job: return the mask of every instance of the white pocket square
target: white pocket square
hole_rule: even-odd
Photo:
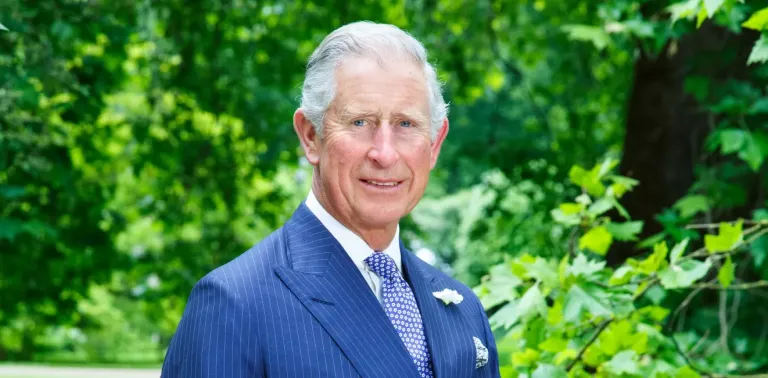
[[[476,348],[476,362],[475,367],[480,368],[486,365],[488,361],[488,349],[484,346],[479,338],[473,336],[473,340]]]

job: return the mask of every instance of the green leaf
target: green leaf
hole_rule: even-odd
[[[689,366],[687,365],[682,367],[677,371],[677,372],[674,377],[677,378],[701,378],[701,375],[696,371]]]
[[[578,165],[573,165],[569,171],[569,179],[575,184],[580,186],[584,186],[584,182],[586,177],[587,177],[588,173],[584,168]]]
[[[603,226],[598,226],[591,229],[579,239],[579,249],[588,249],[600,255],[605,255],[613,241],[613,237],[609,231]]]
[[[748,113],[753,115],[756,114],[763,114],[768,113],[768,97],[762,97],[753,103],[750,107]]]
[[[768,39],[764,35],[760,35],[762,36],[756,42],[753,47],[748,58],[747,64],[750,65],[754,63],[765,63],[768,59]]]
[[[711,263],[708,259],[703,262],[695,260],[687,260],[678,265],[671,265],[659,273],[660,280],[663,287],[668,289],[688,287],[695,282],[705,276],[711,267]]]
[[[704,4],[708,17],[711,18],[723,4],[726,0],[704,0]]]
[[[686,249],[690,239],[686,238],[674,246],[670,254],[670,261],[673,265],[674,264],[678,261]]]
[[[0,23],[0,31],[9,31],[4,25]]]
[[[611,43],[611,39],[608,33],[603,28],[586,25],[563,25],[561,28],[567,33],[569,38],[573,40],[591,42],[598,50],[602,50]]]
[[[637,236],[642,230],[643,225],[643,221],[631,221],[633,222],[616,223],[610,222],[604,225],[608,231],[616,240],[625,241],[632,241],[637,240]]]
[[[538,346],[540,350],[556,353],[560,352],[566,349],[568,345],[568,341],[560,337],[550,337],[543,342]]]
[[[667,11],[671,13],[671,20],[673,24],[677,21],[681,19],[689,18],[697,13],[699,9],[699,5],[701,0],[689,0],[674,4],[667,7]]]
[[[564,367],[547,364],[540,364],[532,374],[530,378],[567,378],[568,375]]]
[[[746,136],[744,131],[739,129],[726,129],[719,132],[720,138],[721,150],[723,154],[727,154],[735,152],[739,150],[742,146],[746,140]]]
[[[583,210],[585,206],[583,204],[577,203],[564,203],[559,206],[559,208],[563,214],[568,215],[578,214]]]
[[[573,263],[570,267],[569,271],[572,275],[577,277],[581,276],[587,278],[591,276],[595,273],[600,271],[605,268],[606,262],[604,261],[597,262],[588,260],[584,254],[578,254],[578,256],[574,259]]]
[[[703,6],[699,11],[697,15],[696,27],[699,28],[707,18],[707,12],[705,8]]]
[[[623,265],[614,272],[612,276],[609,280],[609,285],[616,286],[625,284],[629,282],[631,278],[635,276],[635,272],[633,267],[628,265]]]
[[[757,172],[761,165],[765,157],[764,153],[757,142],[753,136],[748,134],[748,135],[745,141],[745,147],[739,151],[738,157],[746,162],[753,171]]]
[[[544,297],[541,292],[537,283],[527,290],[518,303],[517,308],[519,318],[523,319],[527,319],[532,316],[546,316],[547,306]]]
[[[517,297],[517,292],[515,289],[522,284],[522,280],[512,272],[511,267],[506,263],[494,265],[490,270],[490,277],[489,281],[484,283],[487,293],[480,296],[481,303],[486,309],[513,300]]]
[[[666,257],[668,252],[668,248],[665,242],[655,244],[654,248],[654,252],[644,260],[640,262],[637,262],[633,259],[627,259],[628,264],[633,265],[638,272],[648,275],[652,275],[665,266],[666,262]]]
[[[577,165],[572,166],[569,172],[569,179],[575,184],[585,189],[590,194],[598,197],[603,195],[605,191],[605,187],[600,180],[604,174],[603,171],[612,167],[613,162],[609,160],[609,161],[595,167],[589,171],[587,171],[583,168]],[[578,202],[584,203],[582,200]]]
[[[562,209],[558,208],[559,209],[553,209],[550,214],[555,222],[563,225],[570,226],[575,226],[581,223],[581,219],[578,215],[574,214],[566,214]]]
[[[614,206],[621,216],[625,219],[629,220],[630,216],[625,208],[620,204],[616,198],[612,197],[610,199],[613,203]]]
[[[611,316],[611,310],[603,304],[595,297],[587,292],[578,285],[573,285],[566,295],[566,300],[563,311],[565,320],[569,322],[575,322],[579,320],[582,312],[587,311],[590,315],[590,317],[605,316]]]
[[[508,329],[516,323],[519,318],[519,313],[517,310],[517,302],[511,301],[505,305],[490,317],[489,320],[490,325],[495,329],[500,328]]]
[[[532,367],[540,358],[540,353],[535,350],[527,347],[524,351],[514,352],[512,355],[512,361],[513,365],[520,367]]]
[[[700,212],[705,212],[710,210],[710,206],[709,201],[707,197],[702,195],[687,195],[676,202],[672,207],[679,211],[682,218],[688,218]]]
[[[621,375],[622,374],[639,374],[639,368],[636,361],[637,353],[632,350],[625,350],[616,354],[611,360],[607,362],[606,366],[610,372]]]
[[[735,268],[730,255],[727,255],[725,262],[721,268],[718,273],[718,279],[723,287],[725,288],[729,287],[732,282],[734,278],[735,272]]]
[[[522,263],[526,270],[525,273],[525,277],[529,278],[533,278],[542,282],[548,287],[555,287],[558,283],[558,279],[557,268],[547,260],[537,256],[532,263]]]
[[[760,31],[764,29],[768,26],[768,7],[757,11],[751,15],[751,17],[746,21],[742,23],[742,27],[755,30]]]
[[[598,216],[613,208],[613,201],[605,198],[601,198],[593,203],[593,204],[589,206],[587,212],[594,217]]]
[[[705,248],[711,253],[726,252],[731,250],[740,244],[743,239],[742,225],[744,221],[739,221],[733,224],[727,223],[720,223],[719,234],[717,235],[705,235]]]

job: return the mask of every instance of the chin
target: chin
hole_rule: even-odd
[[[403,216],[405,215],[401,209],[384,209],[380,206],[372,206],[365,210],[367,211],[362,212],[364,221],[370,225],[376,227],[385,227],[394,223],[398,223]]]

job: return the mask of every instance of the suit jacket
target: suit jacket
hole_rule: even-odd
[[[167,351],[162,370],[162,378],[349,377],[388,377],[419,378],[416,366],[379,302],[352,261],[336,240],[303,203],[286,224],[239,257],[209,273],[194,286],[180,323]],[[497,350],[485,313],[478,299],[470,289],[417,258],[401,244],[404,275],[412,288],[422,316],[436,378],[499,377]],[[446,305],[431,294],[445,288],[454,289],[464,296],[464,302]],[[477,350],[473,337],[477,337],[488,350],[488,364],[476,369]]]

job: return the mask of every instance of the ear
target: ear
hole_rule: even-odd
[[[298,137],[308,162],[314,166],[318,166],[320,154],[321,139],[317,134],[313,125],[305,115],[303,109],[300,108],[295,111],[293,118],[294,129]]]
[[[449,129],[449,122],[447,118],[445,118],[442,125],[435,138],[432,142],[430,147],[431,151],[430,169],[433,169],[435,167],[441,148],[442,144],[446,137],[448,133]]]

